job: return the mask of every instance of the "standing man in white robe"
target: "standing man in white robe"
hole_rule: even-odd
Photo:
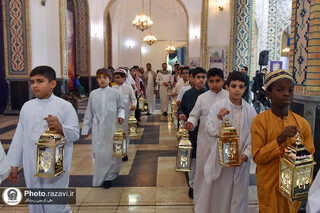
[[[95,162],[94,167],[93,186],[101,186],[105,188],[109,188],[112,186],[112,182],[119,174],[121,167],[121,158],[112,156],[113,152],[113,137],[119,126],[123,123],[125,116],[125,108],[124,103],[119,91],[109,87],[109,83],[112,79],[112,75],[110,71],[104,68],[97,70],[96,77],[100,88],[94,90],[90,93],[89,100],[85,114],[82,129],[82,134],[85,138],[87,137],[91,128],[92,132],[92,145]]]
[[[45,66],[40,66],[33,69],[30,74],[31,85],[31,89],[36,98],[29,101],[24,104],[21,110],[18,125],[9,149],[7,157],[11,166],[11,171],[9,175],[9,180],[13,183],[19,182],[18,169],[22,164],[27,188],[54,188],[67,189],[69,184],[69,176],[72,158],[73,142],[79,139],[79,130],[78,117],[72,105],[68,102],[60,98],[55,96],[52,92],[56,85],[56,76],[55,72],[51,67]],[[63,164],[65,172],[55,178],[47,178],[35,177],[37,165],[37,143],[40,137],[48,128],[54,129],[65,137],[66,142],[64,146],[64,153]],[[72,212],[69,205],[31,205],[30,203],[29,208],[30,212],[42,213],[47,212],[51,213],[60,212]]]
[[[157,87],[156,80],[157,74],[156,72],[152,70],[152,65],[149,63],[147,63],[146,66],[147,71],[145,73],[144,71],[145,87],[146,95],[148,106],[148,110],[147,115],[150,115],[154,113],[155,107],[155,95],[157,92],[156,85]]]
[[[113,86],[113,88],[119,91],[123,99],[125,107],[125,116],[124,121],[121,126],[121,127],[124,131],[126,133],[127,139],[127,144],[131,143],[130,142],[129,132],[128,127],[128,122],[130,115],[131,111],[135,111],[136,110],[137,102],[134,92],[131,86],[125,84],[126,78],[126,74],[125,70],[119,68],[115,70],[114,74],[114,78],[117,85]],[[122,158],[123,162],[128,160],[128,155]]]
[[[205,195],[200,197],[197,201],[197,212],[202,213],[213,213],[230,212],[245,213],[249,212],[248,199],[249,176],[251,152],[251,136],[250,132],[252,120],[256,115],[254,108],[241,98],[246,89],[244,76],[239,72],[233,72],[228,76],[226,88],[229,92],[229,98],[226,98],[214,104],[210,109],[207,119],[205,130],[209,136],[214,137],[211,141],[211,147],[209,156],[204,166],[204,174],[209,190],[202,191],[208,193]],[[235,127],[239,136],[239,159],[240,167],[222,167],[218,162],[218,150],[217,144],[219,131],[225,121],[226,117],[234,128]]]
[[[156,78],[156,82],[160,87],[160,97],[161,109],[161,113],[165,116],[169,115],[168,114],[167,112],[168,110],[169,96],[167,91],[167,87],[171,85],[171,74],[167,69],[167,64],[163,62],[162,67],[163,70],[160,70]]]
[[[211,142],[212,138],[204,131],[208,114],[210,109],[212,105],[221,100],[228,97],[228,92],[222,88],[224,83],[224,78],[223,71],[218,68],[211,68],[207,73],[207,79],[208,85],[210,90],[204,93],[198,97],[195,105],[189,116],[188,120],[185,124],[185,128],[189,131],[192,131],[197,125],[200,120],[198,135],[197,140],[197,154],[196,167],[194,187],[194,203],[196,212],[201,212],[201,206],[198,206],[198,199],[206,199],[208,192],[205,191],[211,190],[204,178],[204,165],[207,159],[210,152]],[[204,195],[204,198],[200,197]]]

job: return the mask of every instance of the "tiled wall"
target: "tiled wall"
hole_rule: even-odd
[[[316,96],[320,94],[320,20],[320,3],[316,0],[293,0],[292,10],[291,37],[291,41],[290,48],[291,46],[290,61],[290,69],[293,73],[296,86],[295,87],[295,94]]]

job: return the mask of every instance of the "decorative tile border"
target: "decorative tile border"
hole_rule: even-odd
[[[29,73],[31,69],[31,45],[30,32],[29,9],[29,0],[6,0],[2,1],[3,7],[3,16],[5,52],[6,74],[6,78],[27,78]]]

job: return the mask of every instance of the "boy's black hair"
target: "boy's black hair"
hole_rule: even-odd
[[[148,65],[152,66],[151,63],[147,63],[146,65]]]
[[[192,69],[189,70],[189,76],[193,76],[192,75],[194,71],[193,67]]]
[[[218,68],[212,68],[208,70],[207,75],[207,79],[209,79],[211,77],[218,76],[222,78],[223,81],[224,77],[224,74],[222,70]]]
[[[189,74],[189,67],[187,66],[182,67],[182,65],[179,69],[181,68],[181,73],[183,70],[187,70]]]
[[[164,62],[163,64],[162,62],[162,66],[164,64],[168,64]]]
[[[52,67],[48,66],[37,66],[39,67],[35,67],[32,71],[31,70],[30,77],[32,77],[36,75],[41,75],[48,79],[49,83],[50,82],[54,80],[56,80],[56,73],[54,69]]]
[[[80,74],[76,74],[75,77],[77,78],[79,75]]]
[[[116,72],[118,73],[114,73],[114,76],[119,75],[123,78],[126,78],[126,74],[124,73]]]
[[[248,71],[248,67],[247,66],[243,66],[243,68],[247,71]]]
[[[226,85],[230,86],[229,85],[231,81],[236,81],[236,80],[246,83],[245,77],[241,72],[233,71],[234,72],[230,73],[227,79]]]
[[[138,65],[134,65],[133,68],[138,69],[139,69],[139,66]]]
[[[206,74],[206,70],[204,68],[200,67],[196,67],[193,72],[192,75],[192,77],[194,77],[198,74],[201,73]]]

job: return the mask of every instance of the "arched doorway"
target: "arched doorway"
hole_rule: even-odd
[[[165,49],[169,44],[171,39],[173,44],[176,42],[176,46],[186,45],[188,50],[188,43],[189,39],[188,30],[188,14],[181,0],[173,1],[168,0],[152,1],[152,15],[151,19],[155,22],[152,28],[152,34],[158,38],[158,42],[151,46],[145,45],[142,40],[149,32],[147,31],[142,32],[133,28],[131,23],[135,16],[141,12],[141,3],[137,3],[133,4],[132,1],[128,0],[121,1],[111,0],[105,10],[104,17],[105,35],[104,33],[105,43],[105,67],[112,66],[131,66],[135,64],[139,64],[143,67],[146,61],[155,65],[152,67],[156,69],[161,67],[161,63],[165,62],[166,54]],[[149,15],[149,1],[145,1],[145,13]],[[175,23],[171,21],[175,19]]]

